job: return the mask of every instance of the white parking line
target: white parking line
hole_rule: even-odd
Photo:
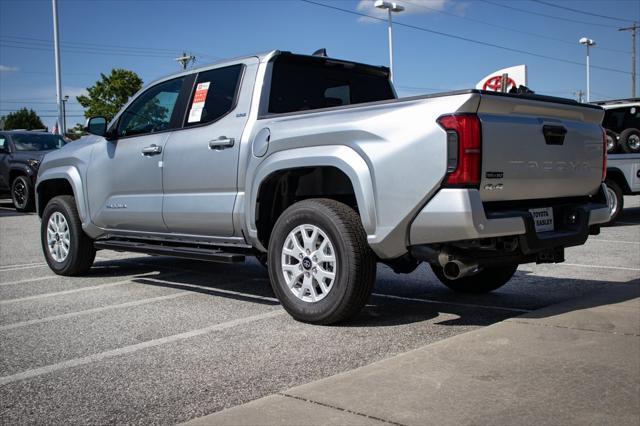
[[[473,308],[480,308],[496,310],[501,310],[520,313],[526,313],[531,312],[531,310],[515,308],[497,306],[491,305],[469,304],[468,303],[450,302],[430,299],[414,298],[406,297],[384,294],[376,293],[372,293],[373,296],[386,298],[393,299],[434,304],[458,306]]]
[[[190,295],[193,293],[185,292],[181,292],[168,295],[138,300],[114,305],[110,305],[91,309],[52,316],[39,319],[29,320],[21,322],[0,326],[0,331],[4,331],[31,325],[54,321],[56,320],[72,318],[76,317],[114,309],[127,308],[160,301],[173,299]]]
[[[162,279],[154,278],[146,278],[142,277],[143,280],[161,283],[165,283],[177,285],[184,287],[194,288],[208,290],[214,292],[232,295],[239,296],[246,298],[269,301],[274,302],[281,303],[277,298],[271,297],[248,294],[246,293],[227,290],[207,286],[191,284],[187,283],[180,283],[172,281]],[[241,282],[236,283],[240,284]]]
[[[273,318],[285,314],[284,309],[277,308],[268,312],[225,322],[217,324],[207,327],[165,337],[146,341],[141,343],[103,352],[42,367],[28,370],[8,376],[0,377],[0,385],[4,385],[18,381],[24,380],[66,369],[84,365],[123,355],[134,353],[138,351],[195,337],[210,333],[261,320]]]
[[[6,265],[0,266],[0,272],[1,272],[5,270],[12,270],[13,268],[28,267],[34,267],[46,265],[47,264],[42,262],[38,262],[36,263],[15,264],[10,265]]]
[[[47,293],[30,296],[19,298],[4,300],[0,301],[0,305],[4,305],[14,303],[52,297],[86,291],[102,289],[122,285],[129,283],[134,284],[131,280],[138,279],[149,279],[144,276],[134,276],[125,280],[88,287],[83,287],[75,289],[57,292]],[[174,276],[183,273],[181,272],[175,272],[173,273],[165,274],[165,276]]]
[[[617,266],[613,266],[593,265],[582,264],[566,263],[558,263],[557,265],[565,266],[582,267],[586,268],[605,269],[621,270],[636,271],[640,271],[640,268],[633,268]]]
[[[39,268],[46,266],[49,266],[45,263],[41,263],[37,264],[35,263],[33,264],[29,264],[12,267],[10,267],[0,268],[0,272],[4,272],[20,270]]]
[[[6,286],[20,284],[38,281],[55,278],[59,276],[56,275],[48,275],[50,276],[36,277],[38,278],[25,279],[16,281],[8,282],[4,282],[0,283],[0,287],[2,286]]]
[[[640,242],[623,241],[617,240],[613,240],[594,238],[592,238],[587,241],[589,242],[594,241],[612,243],[630,244],[635,245],[640,245]]]

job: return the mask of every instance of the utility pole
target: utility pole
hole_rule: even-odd
[[[59,129],[63,131],[60,133],[64,135],[66,130],[62,124],[63,108],[61,92],[61,83],[60,60],[59,35],[58,26],[58,21],[57,0],[52,0],[53,19],[54,41],[55,70],[56,86],[56,95],[58,110],[57,120]]]
[[[624,28],[619,28],[618,31],[627,31],[631,32],[632,40],[632,70],[631,70],[632,88],[631,97],[634,98],[636,97],[636,55],[637,49],[636,42],[637,32],[639,28],[638,23],[634,21],[633,26]]]
[[[196,59],[195,55],[188,54],[185,52],[183,52],[181,57],[175,58],[176,61],[181,65],[183,70],[186,70],[189,63],[195,63]]]

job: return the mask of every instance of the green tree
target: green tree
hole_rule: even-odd
[[[31,130],[36,129],[45,129],[46,127],[43,123],[38,115],[31,109],[23,108],[15,112],[10,113],[5,117],[3,117],[4,121],[4,130],[21,129]]]
[[[141,78],[134,72],[126,69],[113,69],[110,75],[101,74],[101,78],[92,86],[87,88],[88,96],[77,96],[78,101],[85,109],[84,115],[88,118],[94,116],[105,116],[109,122],[134,93],[141,89],[143,82]]]

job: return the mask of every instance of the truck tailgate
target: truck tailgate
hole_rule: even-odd
[[[600,125],[604,112],[599,108],[568,102],[555,102],[542,97],[540,99],[482,93],[478,111],[482,129],[482,171],[480,189],[482,201],[496,201],[542,199],[578,196],[595,193],[598,189],[602,178],[603,158],[603,137]]]

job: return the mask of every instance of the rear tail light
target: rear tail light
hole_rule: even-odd
[[[478,116],[474,114],[457,114],[438,117],[437,123],[447,132],[448,157],[447,162],[447,169],[448,175],[446,179],[446,184],[453,186],[479,186],[481,173],[481,125]]]
[[[607,148],[607,136],[606,131],[604,128],[600,128],[602,129],[603,139],[603,155],[602,176],[602,181],[605,181],[606,177],[607,167],[607,155],[608,157]]]

